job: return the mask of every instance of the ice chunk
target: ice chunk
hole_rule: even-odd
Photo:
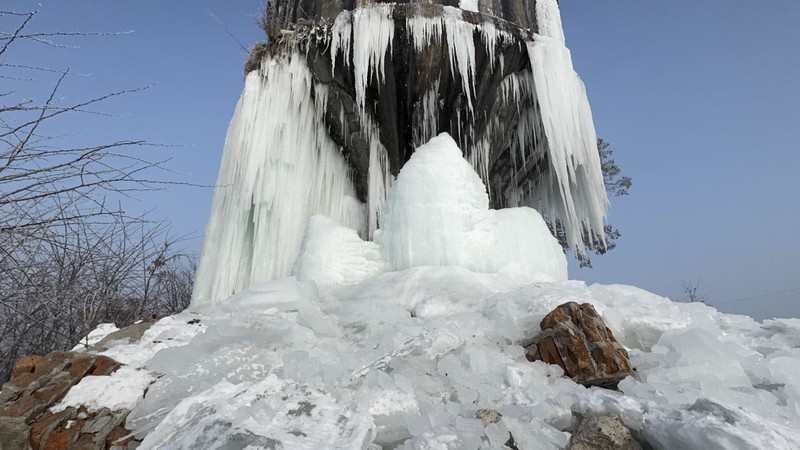
[[[355,230],[342,226],[335,221],[323,216],[313,216],[310,220],[306,234],[293,273],[301,280],[313,280],[322,289],[336,285],[355,284],[382,272],[385,265],[377,244],[363,241]]]

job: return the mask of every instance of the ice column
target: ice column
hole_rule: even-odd
[[[544,213],[560,218],[565,226],[569,245],[579,253],[583,253],[584,245],[583,233],[584,229],[604,240],[603,224],[608,202],[604,186],[591,110],[583,83],[574,71],[570,52],[565,46],[559,10],[556,0],[537,0],[536,5],[537,22],[540,34],[534,36],[534,41],[528,44],[528,51],[533,73],[536,96],[547,142],[550,170],[547,179],[537,184],[533,191],[528,193],[528,202]]]
[[[217,301],[249,287],[250,282],[273,279],[288,275],[297,256],[309,218],[314,214],[322,214],[365,234],[366,226],[364,207],[357,199],[348,164],[337,146],[328,135],[323,119],[327,98],[326,86],[314,83],[303,56],[295,53],[286,57],[263,60],[261,69],[250,73],[247,77],[244,90],[229,128],[201,257],[198,268],[192,302],[196,305]]]

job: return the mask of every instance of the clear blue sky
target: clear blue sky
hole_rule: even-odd
[[[632,284],[672,298],[680,298],[682,281],[697,282],[712,304],[726,312],[750,314],[755,317],[800,317],[800,179],[800,2],[789,0],[758,2],[743,0],[673,0],[666,2],[631,0],[562,0],[563,21],[576,66],[587,86],[599,135],[612,144],[618,164],[635,180],[630,196],[612,200],[610,222],[624,233],[616,250],[593,260],[595,269],[571,268],[571,277],[592,282]],[[130,35],[72,40],[80,49],[23,48],[11,57],[18,63],[37,64],[92,74],[70,80],[63,92],[65,102],[111,91],[158,83],[149,90],[111,102],[102,110],[120,116],[111,118],[93,116],[77,118],[63,127],[70,139],[99,142],[127,138],[184,146],[156,151],[173,157],[170,167],[184,174],[181,179],[200,184],[214,184],[225,133],[241,88],[244,52],[206,10],[211,10],[246,47],[263,37],[252,17],[261,7],[261,1],[171,1],[43,0],[34,30],[136,31]],[[211,189],[179,188],[142,197],[128,208],[146,210],[171,220],[176,233],[201,235],[210,204]],[[32,9],[40,2],[5,0],[1,9]],[[199,238],[187,245],[199,248]]]

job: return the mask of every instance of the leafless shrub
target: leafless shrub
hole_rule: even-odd
[[[68,70],[14,64],[10,58],[17,45],[24,44],[62,48],[70,47],[55,40],[66,37],[103,36],[107,33],[53,32],[29,31],[37,12],[0,11],[0,79],[5,80],[0,93],[0,381],[5,379],[14,360],[22,355],[69,349],[100,322],[114,322],[122,327],[146,316],[172,314],[188,306],[193,278],[193,261],[177,248],[181,240],[170,235],[165,224],[125,213],[118,201],[139,191],[156,189],[174,182],[162,180],[164,158],[153,160],[139,150],[158,148],[139,140],[123,140],[95,145],[66,145],[48,132],[49,126],[74,114],[99,114],[93,108],[112,98],[133,93],[142,89],[122,90],[65,105],[61,103],[61,90],[73,74]],[[40,102],[19,94],[15,87],[30,90],[32,84],[37,91],[46,93]],[[53,77],[35,79],[29,73]]]

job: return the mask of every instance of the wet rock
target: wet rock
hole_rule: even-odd
[[[552,364],[557,364],[564,370],[565,375],[586,386],[599,386],[609,388],[615,388],[621,380],[633,373],[626,350],[615,339],[612,332],[601,319],[591,304],[570,302],[559,306],[547,315],[541,322],[541,332],[531,340],[523,344],[526,348],[526,355],[529,361],[539,360]]]

